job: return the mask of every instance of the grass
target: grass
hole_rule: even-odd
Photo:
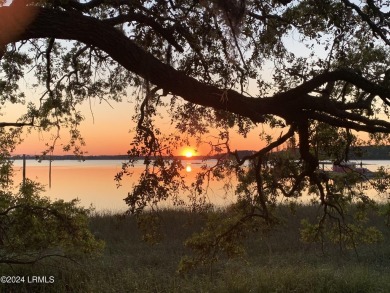
[[[92,258],[79,259],[76,263],[60,259],[53,259],[30,266],[0,266],[1,275],[42,276],[54,276],[55,282],[51,284],[17,284],[0,287],[0,292],[355,292],[390,292],[390,277],[388,273],[390,266],[390,229],[384,223],[384,219],[373,215],[371,221],[383,231],[384,242],[358,247],[358,257],[352,252],[341,252],[335,247],[328,247],[324,254],[318,245],[302,243],[299,238],[299,224],[302,218],[315,217],[317,211],[312,207],[303,206],[298,208],[296,215],[290,214],[284,207],[278,210],[282,223],[266,237],[254,233],[246,242],[246,255],[236,259],[225,259],[215,265],[211,274],[209,268],[201,267],[183,275],[177,274],[178,263],[183,256],[190,253],[183,245],[183,241],[201,228],[203,220],[200,216],[182,211],[167,210],[162,213],[161,228],[165,235],[161,242],[153,245],[143,242],[134,217],[122,217],[108,213],[95,214],[91,219],[91,229],[95,235],[107,242],[103,255]]]

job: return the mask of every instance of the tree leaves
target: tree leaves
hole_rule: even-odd
[[[0,242],[0,263],[17,264],[26,264],[33,263],[47,257],[66,257],[70,258],[99,252],[103,247],[103,243],[95,239],[88,228],[88,220],[91,210],[79,207],[77,199],[66,203],[62,200],[52,201],[44,197],[39,197],[44,188],[36,183],[27,179],[24,185],[21,186],[20,191],[17,195],[1,192],[0,201],[0,227],[1,231]]]
[[[72,137],[63,150],[79,153],[84,142],[78,128],[84,117],[77,106],[93,98],[102,101],[119,101],[126,96],[136,104],[134,139],[129,152],[129,162],[115,178],[119,181],[136,160],[143,160],[145,168],[126,200],[132,212],[137,213],[156,206],[172,196],[178,204],[178,193],[188,192],[194,208],[210,208],[204,196],[205,186],[211,179],[223,180],[235,173],[239,181],[236,194],[241,215],[248,220],[258,217],[269,223],[273,221],[272,208],[283,196],[290,199],[298,198],[307,191],[316,195],[325,215],[344,220],[344,202],[358,200],[366,204],[359,185],[359,176],[346,176],[339,180],[318,169],[319,159],[329,159],[338,164],[348,160],[349,147],[356,143],[353,131],[370,132],[371,141],[388,144],[390,95],[388,84],[389,16],[384,2],[355,3],[347,0],[258,1],[123,1],[98,1],[89,2],[67,1],[34,2],[23,8],[37,15],[24,30],[5,39],[4,27],[9,27],[14,5],[0,8],[0,36],[6,47],[1,49],[0,101],[3,108],[8,102],[23,104],[26,94],[19,84],[26,77],[41,94],[37,103],[29,103],[16,124],[3,123],[2,126],[34,126],[44,130],[68,128]],[[180,146],[187,144],[192,138],[198,144],[207,143],[218,161],[212,166],[205,164],[192,183],[186,184],[181,175],[182,165],[174,156]],[[231,228],[238,226],[247,229],[234,215],[231,221],[211,228],[225,235],[220,245],[214,245],[210,230],[194,240],[194,245],[203,248],[210,244],[228,251],[232,235],[240,237],[246,233]],[[245,138],[252,129],[259,133],[258,147],[249,154],[241,158],[236,151],[231,149],[230,132],[234,131]],[[7,156],[20,138],[20,131],[2,129],[0,140]],[[170,114],[173,136],[162,132],[158,119],[166,113]],[[279,137],[266,133],[264,129],[278,130]],[[289,150],[280,153],[288,139],[291,143]],[[383,185],[376,185],[379,191],[388,190],[388,184]],[[360,229],[345,224],[346,231]],[[377,237],[372,230],[366,237]],[[49,145],[46,153],[53,151],[54,146]],[[1,174],[7,175],[7,165]],[[128,94],[131,87],[134,95]],[[293,142],[296,133],[299,139]]]

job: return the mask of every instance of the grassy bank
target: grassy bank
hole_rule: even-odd
[[[372,224],[380,228],[384,236],[384,242],[358,247],[358,255],[353,251],[342,251],[330,246],[323,251],[320,245],[302,243],[299,234],[299,227],[302,218],[314,218],[317,212],[315,207],[299,207],[295,215],[288,212],[286,208],[280,208],[279,213],[282,223],[266,236],[254,233],[246,242],[246,255],[237,259],[220,261],[211,271],[209,267],[202,267],[181,275],[176,273],[180,259],[185,255],[191,253],[183,245],[183,241],[201,228],[203,220],[201,216],[181,211],[166,210],[162,214],[161,227],[164,237],[160,243],[153,245],[143,242],[135,219],[131,217],[122,217],[108,213],[95,214],[91,219],[91,229],[95,235],[107,243],[103,255],[92,258],[76,260],[77,263],[59,259],[54,259],[29,266],[1,266],[1,275],[22,275],[31,280],[32,276],[53,276],[55,281],[51,284],[40,284],[26,283],[3,286],[1,292],[390,292],[390,277],[388,273],[390,268],[390,230],[385,224],[385,219],[373,215],[371,219]]]

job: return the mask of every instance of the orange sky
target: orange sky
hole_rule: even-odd
[[[87,155],[125,155],[129,149],[131,141],[134,134],[130,130],[134,131],[135,122],[130,119],[134,113],[135,103],[128,100],[118,103],[111,103],[112,108],[104,102],[92,101],[91,107],[93,112],[92,114],[88,103],[83,104],[80,109],[85,117],[80,129],[86,143],[84,150]],[[17,147],[14,154],[19,154],[38,155],[46,149],[45,144],[50,142],[53,134],[34,131],[30,134],[28,134],[23,143]],[[262,125],[259,125],[257,129],[251,132],[247,138],[244,138],[232,131],[230,136],[231,150],[258,150],[266,144],[260,140],[259,135],[262,129]],[[10,122],[14,121],[19,115],[25,111],[24,106],[7,105],[7,108],[3,111],[5,115],[0,118],[0,120]],[[194,144],[189,146],[184,146],[180,149],[178,149],[176,155],[185,155],[185,152],[188,147],[198,151],[193,155],[207,155],[210,151],[210,146],[206,144],[196,147]],[[73,153],[63,153],[61,144],[67,143],[69,139],[67,130],[63,129],[60,134],[62,139],[58,141],[54,154],[59,155]],[[163,131],[171,133],[176,131],[170,123],[169,117],[166,118],[159,121],[157,126]],[[272,131],[276,139],[281,133],[282,129],[277,129]],[[358,136],[367,140],[367,136],[360,132]],[[204,140],[209,140],[210,135],[204,135]],[[33,93],[30,99],[34,100]]]
[[[134,112],[134,104],[128,101],[124,101],[120,103],[111,103],[113,109],[105,103],[92,103],[93,118],[88,104],[83,105],[81,109],[85,117],[85,120],[80,128],[86,143],[84,150],[88,152],[88,155],[116,155],[125,154],[130,147],[131,139],[134,134],[129,131],[134,128],[135,124],[130,118]],[[49,142],[53,134],[34,131],[30,134],[28,134],[23,143],[15,150],[14,154],[20,154],[39,155],[45,148],[45,143]],[[262,145],[259,139],[259,131],[253,131],[246,140],[233,132],[231,135],[232,150],[238,149],[251,150],[259,149]],[[65,154],[62,150],[61,144],[66,143],[68,137],[66,128],[60,133],[61,139],[57,144],[55,154]],[[170,123],[170,119],[160,121],[158,127],[169,132],[176,131]],[[205,155],[210,151],[210,147],[206,145],[198,147],[196,155]],[[6,117],[16,116],[21,109],[10,107],[8,110]],[[185,147],[179,149],[177,155],[184,155]],[[195,148],[195,144],[189,147]],[[5,120],[10,120],[10,117]]]
[[[121,103],[112,103],[113,108],[110,108],[107,104],[95,102],[92,106],[94,121],[87,102],[82,108],[82,112],[86,119],[83,123],[80,129],[87,144],[84,150],[90,155],[116,155],[125,154],[130,147],[131,139],[133,134],[128,132],[135,127],[135,122],[131,122],[131,117],[134,112],[135,104],[125,101]],[[33,132],[26,137],[24,142],[15,150],[14,154],[22,154],[39,155],[45,148],[45,143],[49,143],[52,134]],[[264,146],[264,142],[260,141],[259,136],[261,125],[258,130],[253,132],[245,139],[234,133],[231,134],[231,150],[257,150]],[[298,56],[304,56],[311,52],[293,35],[285,39],[286,46]],[[6,105],[5,114],[0,120],[8,121],[12,122],[21,112],[19,107]],[[69,138],[65,128],[61,133],[62,140],[58,141],[58,145],[54,154],[64,154],[62,150],[61,143],[66,143]],[[273,62],[265,63],[267,64],[263,69],[264,73],[263,78],[266,80],[272,78]],[[164,131],[174,131],[168,119],[161,121],[158,127]],[[209,147],[205,145],[198,148],[196,155],[204,155],[208,153]],[[256,82],[252,82],[245,91],[253,94],[257,92],[256,87]],[[185,146],[176,154],[184,155]],[[282,130],[275,130],[275,135],[279,136]],[[29,98],[38,100],[37,96]],[[24,19],[30,19],[29,17],[23,16]],[[28,75],[24,78],[28,81]],[[37,95],[37,92],[30,95]]]
[[[90,106],[87,100],[79,109],[85,117],[80,129],[86,143],[84,150],[89,155],[121,155],[126,154],[129,149],[133,134],[129,131],[134,131],[135,122],[131,119],[134,113],[135,104],[130,89],[127,97],[120,103],[110,102],[111,107],[105,102],[100,102],[92,99]],[[21,154],[38,155],[46,149],[45,144],[50,142],[53,134],[34,131],[30,134],[28,134],[23,143],[15,150],[14,154]],[[258,150],[264,146],[264,142],[260,141],[259,134],[262,130],[262,124],[257,129],[251,132],[246,139],[232,131],[230,135],[231,150]],[[15,119],[25,112],[25,106],[19,105],[7,105],[3,111],[5,115],[0,120],[7,121],[15,121]],[[31,88],[30,81],[28,74],[20,86],[25,90],[29,101],[37,102],[45,89]],[[66,144],[69,139],[67,129],[63,129],[54,154],[58,155],[67,154],[63,152],[61,144]],[[157,127],[166,132],[177,132],[170,123],[170,118],[166,116],[166,119],[159,121]],[[210,146],[206,144],[197,147],[194,145],[188,146],[198,150],[195,155],[207,155],[210,151]],[[254,81],[249,83],[246,91],[253,95],[257,92],[256,87],[256,82]],[[176,155],[185,155],[185,146],[177,151]],[[281,131],[276,129],[275,135],[279,136]],[[206,134],[203,140],[209,140]],[[271,67],[264,72],[271,72]],[[218,131],[212,134],[217,135]]]
[[[91,112],[90,106],[87,102],[79,108],[85,118],[80,128],[82,134],[87,145],[83,148],[87,155],[125,155],[129,149],[134,132],[135,122],[130,119],[134,113],[135,103],[130,101],[131,97],[130,94],[128,100],[118,103],[111,102],[112,109],[106,102],[92,101],[91,107],[94,115]],[[28,134],[23,143],[17,147],[14,154],[19,154],[38,155],[46,149],[45,144],[50,142],[53,134],[34,131],[30,134]],[[258,150],[266,144],[260,140],[259,135],[263,127],[259,124],[258,128],[251,132],[247,138],[244,138],[232,131],[230,136],[231,150]],[[3,111],[4,116],[0,117],[1,121],[12,122],[25,111],[24,106],[18,105],[8,105]],[[210,151],[210,146],[206,144],[196,147],[195,144],[183,147],[177,150],[176,155],[185,155],[185,151],[188,147],[198,150],[194,155],[207,155]],[[62,139],[58,141],[54,154],[59,155],[73,153],[63,153],[61,144],[67,143],[69,139],[67,129],[63,129],[60,134]],[[157,126],[163,131],[169,133],[176,132],[174,128],[170,123],[169,117],[160,121]],[[282,133],[282,129],[276,129],[268,132],[273,134],[275,139]],[[39,100],[33,92],[30,97],[31,100]],[[359,133],[359,137],[366,139],[367,135]],[[207,133],[202,140],[210,140]],[[263,128],[267,131],[267,127]]]

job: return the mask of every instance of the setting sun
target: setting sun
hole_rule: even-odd
[[[184,148],[183,154],[186,158],[190,158],[194,156],[195,152],[194,150],[190,148],[186,148],[185,150]]]

